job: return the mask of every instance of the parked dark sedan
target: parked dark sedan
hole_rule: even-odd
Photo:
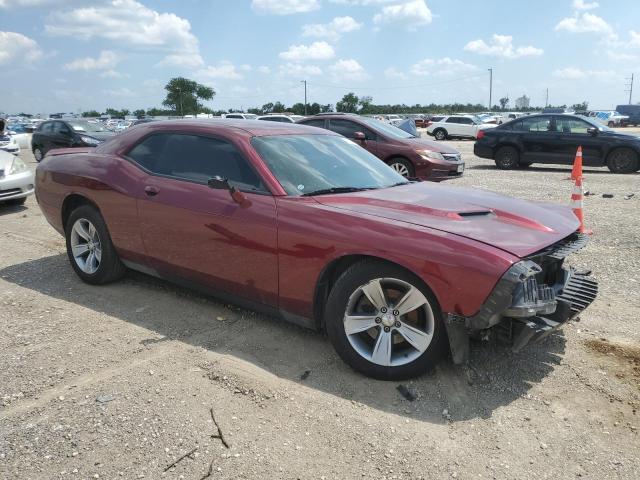
[[[32,152],[39,163],[49,150],[57,148],[67,148],[95,146],[115,134],[113,131],[108,130],[100,124],[90,122],[83,120],[69,119],[71,120],[54,120],[42,122],[34,132],[32,138]]]
[[[421,138],[388,123],[367,117],[349,114],[332,113],[330,114],[319,114],[299,121],[300,124],[323,128],[333,131],[353,140],[386,163],[399,173],[405,177],[436,181],[446,180],[462,176],[464,169],[464,163],[459,152],[452,147]]]
[[[583,154],[583,165],[588,166],[607,166],[613,173],[632,173],[640,170],[640,137],[619,133],[586,117],[564,114],[544,114],[530,116],[505,123],[493,129],[483,131],[478,137],[474,147],[475,156],[494,159],[499,169],[511,169],[519,167],[527,167],[534,163],[559,164],[573,164],[578,146],[582,146]]]
[[[421,374],[451,348],[455,362],[466,361],[469,350],[469,335],[512,337],[517,349],[550,333],[586,308],[596,296],[597,284],[586,273],[562,265],[565,257],[585,244],[587,239],[576,232],[579,222],[568,206],[526,202],[475,189],[454,188],[429,182],[410,182],[354,142],[327,130],[292,124],[246,120],[152,122],[128,130],[94,148],[53,150],[36,168],[36,194],[40,208],[51,225],[65,236],[70,263],[81,280],[98,285],[119,279],[130,268],[192,286],[312,329],[325,330],[340,356],[356,370],[377,378],[398,379]]]

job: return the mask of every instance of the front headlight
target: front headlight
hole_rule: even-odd
[[[27,166],[21,158],[15,157],[11,166],[9,170],[9,175],[16,174],[26,171],[28,168]]]
[[[99,145],[100,143],[100,141],[92,137],[86,136],[80,136],[80,138],[85,144],[92,145]]]
[[[438,152],[427,150],[416,150],[416,154],[417,153],[423,158],[427,160],[429,159],[444,160],[444,158],[442,154]]]

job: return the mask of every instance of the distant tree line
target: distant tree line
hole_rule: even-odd
[[[471,113],[487,111],[486,105],[466,103],[439,104],[431,103],[426,105],[418,104],[411,105],[401,104],[374,104],[371,96],[359,96],[352,92],[345,94],[334,106],[330,104],[308,103],[305,108],[304,103],[299,102],[289,106],[279,101],[266,103],[260,107],[247,108],[246,112],[260,115],[274,113],[291,113],[299,115],[311,115],[323,112],[329,112],[333,111],[368,115],[383,114],[415,114],[420,113],[431,114],[458,113],[462,112]],[[182,77],[177,77],[172,79],[165,85],[166,97],[162,104],[165,108],[152,107],[145,110],[141,109],[133,110],[108,108],[102,113],[95,110],[84,111],[82,117],[95,117],[106,115],[117,118],[122,118],[131,115],[141,118],[145,116],[178,116],[204,114],[222,115],[228,113],[241,112],[235,109],[223,110],[213,110],[203,105],[202,101],[211,101],[216,94],[214,89]],[[489,110],[498,112],[509,111],[509,97],[499,98],[499,105],[492,106]],[[587,110],[589,104],[585,102],[569,107],[577,111]],[[542,107],[531,107],[518,109],[522,111],[540,111]],[[556,108],[568,108],[565,104]]]

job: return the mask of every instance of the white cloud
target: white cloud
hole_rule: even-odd
[[[258,13],[266,14],[285,15],[308,12],[321,8],[319,0],[252,0],[251,8]]]
[[[126,74],[118,72],[114,70],[107,70],[99,74],[100,77],[105,78],[112,78],[116,79],[123,78],[128,78],[131,76],[128,74]]]
[[[271,71],[269,67],[267,66],[259,66],[257,69],[259,73],[265,74],[269,74]]]
[[[406,74],[398,70],[394,67],[390,67],[384,70],[384,74],[387,79],[394,80],[403,80],[407,78]]]
[[[234,64],[228,61],[222,61],[219,65],[215,66],[208,66],[204,69],[199,72],[199,75],[211,79],[224,79],[231,80],[236,79],[238,80],[244,78],[242,74],[238,72]]]
[[[29,63],[39,59],[42,55],[42,51],[34,40],[19,33],[0,31],[0,66],[14,62],[18,64],[25,63]]]
[[[303,36],[322,37],[327,38],[333,41],[336,41],[340,38],[341,34],[352,32],[360,29],[363,25],[349,16],[342,17],[335,17],[329,24],[310,24],[302,26]]]
[[[279,66],[279,73],[286,76],[293,77],[302,77],[322,75],[322,71],[319,66],[313,65],[306,65],[290,63]]]
[[[111,70],[119,63],[120,59],[114,51],[103,50],[97,58],[87,57],[74,60],[64,65],[64,69],[69,70]]]
[[[562,69],[556,70],[552,73],[555,77],[567,80],[573,80],[590,79],[596,78],[602,80],[613,80],[618,79],[620,75],[614,71],[610,70],[585,70],[575,67],[567,67]]]
[[[341,59],[329,67],[330,70],[335,81],[336,80],[361,81],[369,78],[363,67],[355,59]]]
[[[586,2],[583,0],[574,0],[572,6],[573,9],[578,10],[589,10],[597,8],[600,5],[596,2]]]
[[[448,57],[446,57],[439,59],[433,59],[427,58],[416,63],[410,69],[411,73],[418,76],[448,76],[469,73],[477,71],[478,69],[475,65],[469,64],[457,59],[452,59]]]
[[[243,64],[239,66],[242,71],[248,72],[252,71],[252,66],[248,64]]]
[[[490,42],[488,43],[481,39],[474,40],[469,42],[465,45],[464,50],[483,55],[499,57],[510,59],[520,58],[526,56],[538,56],[544,53],[542,49],[531,46],[525,46],[513,47],[513,37],[509,35],[504,35],[494,34]]]
[[[637,32],[633,30],[632,30],[630,31],[629,32],[630,38],[629,45],[635,47],[640,47],[640,32]]]
[[[392,5],[384,6],[381,11],[374,16],[373,20],[375,24],[400,24],[410,29],[414,29],[419,26],[430,24],[432,21],[432,14],[424,0],[412,0],[407,2]]]
[[[56,3],[59,6],[65,3],[70,3],[74,2],[79,3],[80,0],[0,0],[0,9],[7,9],[11,8],[13,9],[22,8],[39,7],[48,5]]]
[[[568,17],[563,19],[556,25],[555,30],[560,31],[564,30],[573,33],[598,33],[604,35],[610,36],[614,35],[613,29],[605,20],[598,16],[587,12],[572,17]]]
[[[279,57],[285,60],[297,62],[307,60],[326,60],[334,57],[335,53],[333,47],[324,41],[314,42],[310,45],[291,45],[288,50],[279,54]]]
[[[197,67],[204,63],[200,55],[198,41],[192,32],[189,21],[172,13],[160,13],[149,8],[134,0],[109,0],[99,5],[58,11],[49,16],[45,25],[45,31],[50,34],[85,39],[100,38],[110,40],[118,44],[123,44],[130,48],[147,51],[155,51],[163,53],[166,57],[159,65],[174,66]]]
[[[354,5],[365,6],[385,4],[392,3],[398,3],[399,0],[330,0],[331,3],[349,5]]]

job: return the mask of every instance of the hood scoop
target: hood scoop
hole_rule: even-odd
[[[458,212],[457,215],[464,218],[467,217],[481,217],[491,215],[493,214],[493,211],[489,210],[484,210],[482,211],[470,211]]]

